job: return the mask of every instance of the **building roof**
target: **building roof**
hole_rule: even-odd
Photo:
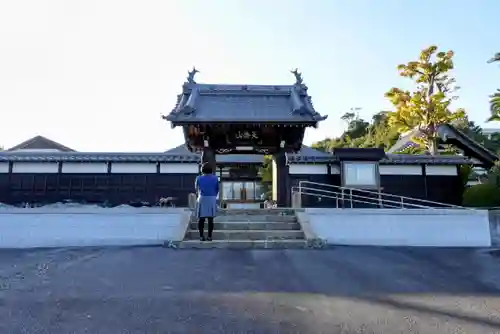
[[[482,145],[478,143],[451,124],[443,124],[438,127],[438,134],[441,140],[441,143],[450,144],[455,146],[463,151],[465,155],[478,160],[486,167],[489,168],[498,160],[498,156],[497,156]],[[421,132],[417,129],[414,129],[403,136],[387,151],[390,153],[394,153],[399,152],[408,147],[415,145],[412,140],[413,138],[422,136]]]
[[[65,152],[74,152],[76,151],[61,144],[47,138],[39,135],[34,137],[27,140],[8,149],[7,151],[28,150],[32,151],[41,150],[51,150]]]
[[[0,152],[0,162],[56,162],[60,161],[75,162],[155,162],[178,163],[199,163],[200,159],[200,155],[187,150],[183,144],[163,153],[121,153],[113,152],[109,153],[93,152],[32,152],[6,151]],[[424,155],[396,154],[387,154],[384,158],[380,160],[380,164],[447,164],[451,165],[475,163],[473,159],[469,159],[462,156],[454,156],[440,155],[436,156]],[[341,161],[335,154],[325,153],[303,145],[301,151],[297,154],[289,154],[288,157],[289,162],[302,164],[317,163],[333,163]],[[264,161],[264,155],[240,154],[230,154],[226,155],[217,155],[217,161],[221,163],[258,164]]]
[[[214,84],[197,84],[191,77],[183,86],[183,91],[177,98],[177,102],[174,108],[164,119],[171,122],[173,126],[189,123],[213,123],[217,122],[246,123],[297,123],[313,125],[327,118],[327,116],[321,116],[314,108],[310,97],[307,92],[307,88],[300,77],[294,85],[258,85]],[[301,74],[293,73],[297,76]]]

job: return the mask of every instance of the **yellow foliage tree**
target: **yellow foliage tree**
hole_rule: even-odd
[[[396,88],[390,89],[385,95],[395,107],[395,111],[388,113],[388,123],[402,133],[415,129],[419,130],[422,136],[411,139],[435,156],[438,151],[438,135],[437,130],[439,126],[466,117],[463,109],[451,110],[451,104],[457,97],[453,95],[459,88],[455,84],[455,79],[450,76],[450,72],[454,67],[452,51],[438,52],[437,46],[431,46],[421,51],[419,60],[397,66],[400,75],[413,80],[417,88],[412,92]]]
[[[488,119],[487,122],[494,121],[500,121],[500,89],[498,89],[495,93],[490,96],[490,109],[491,115]],[[496,53],[488,62],[491,63],[496,62],[500,62],[500,53]]]

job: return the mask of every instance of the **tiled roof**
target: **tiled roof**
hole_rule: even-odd
[[[298,153],[294,154],[288,154],[288,158],[290,162],[299,163],[323,163],[337,160],[332,154],[323,152],[312,148],[306,145],[302,145],[301,149]]]
[[[454,155],[438,155],[434,156],[428,155],[397,154],[386,154],[386,157],[379,161],[382,164],[444,164],[442,165],[449,164],[453,165],[462,164],[466,164],[471,163],[470,159],[466,157]]]
[[[183,156],[174,154],[158,153],[112,153],[90,152],[6,152],[0,152],[0,162],[11,161],[42,162],[70,161],[79,162],[156,162],[196,162],[200,159],[196,157]]]
[[[8,151],[23,150],[52,149],[64,152],[74,152],[74,150],[61,144],[40,135],[34,137],[27,140],[8,149]]]
[[[302,84],[273,86],[269,85],[231,85],[184,83],[183,91],[178,97],[176,105],[170,114],[162,118],[171,121],[174,125],[185,122],[239,122],[252,123],[265,122],[288,123],[316,123],[327,118],[315,111],[311,101],[311,97],[307,94],[307,87]]]
[[[451,124],[443,124],[438,127],[438,134],[440,138],[440,143],[447,144],[451,144],[462,150],[468,156],[475,158],[488,168],[491,167],[498,158],[493,152],[491,152],[482,145],[478,143]],[[414,129],[401,138],[390,148],[388,152],[393,153],[399,152],[413,145],[412,138],[422,136],[421,132],[417,129]]]
[[[499,157],[479,143],[474,140],[463,132],[454,126],[449,124],[445,124],[438,127],[438,133],[443,142],[447,144],[451,144],[456,146],[460,149],[467,155],[475,158],[481,161],[481,162],[485,167],[490,168],[494,165],[495,162],[499,160]]]
[[[163,153],[122,153],[78,152],[12,152],[6,151],[0,152],[0,162],[16,161],[33,162],[55,162],[59,161],[80,162],[160,162],[183,163],[197,163],[201,160],[198,154],[190,152],[182,145]],[[398,154],[388,154],[379,162],[383,164],[462,164],[474,162],[464,156],[448,156],[444,155],[440,156],[420,155]],[[288,157],[290,162],[295,163],[320,163],[335,162],[339,160],[332,154],[321,152],[304,145],[299,154],[290,154]],[[217,155],[217,161],[221,163],[261,163],[265,160],[263,155],[241,154],[232,154],[227,155]]]

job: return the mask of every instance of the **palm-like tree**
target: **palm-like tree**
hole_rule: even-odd
[[[500,89],[497,89],[497,90],[494,94],[490,96],[490,109],[491,115],[488,119],[487,121],[500,121]],[[500,62],[500,53],[496,53],[487,63]]]
[[[500,52],[499,52],[495,54],[488,62],[489,63],[500,61]]]

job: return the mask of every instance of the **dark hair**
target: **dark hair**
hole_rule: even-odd
[[[211,165],[206,163],[204,165],[203,163],[201,170],[203,174],[211,174],[213,173],[213,169]]]

